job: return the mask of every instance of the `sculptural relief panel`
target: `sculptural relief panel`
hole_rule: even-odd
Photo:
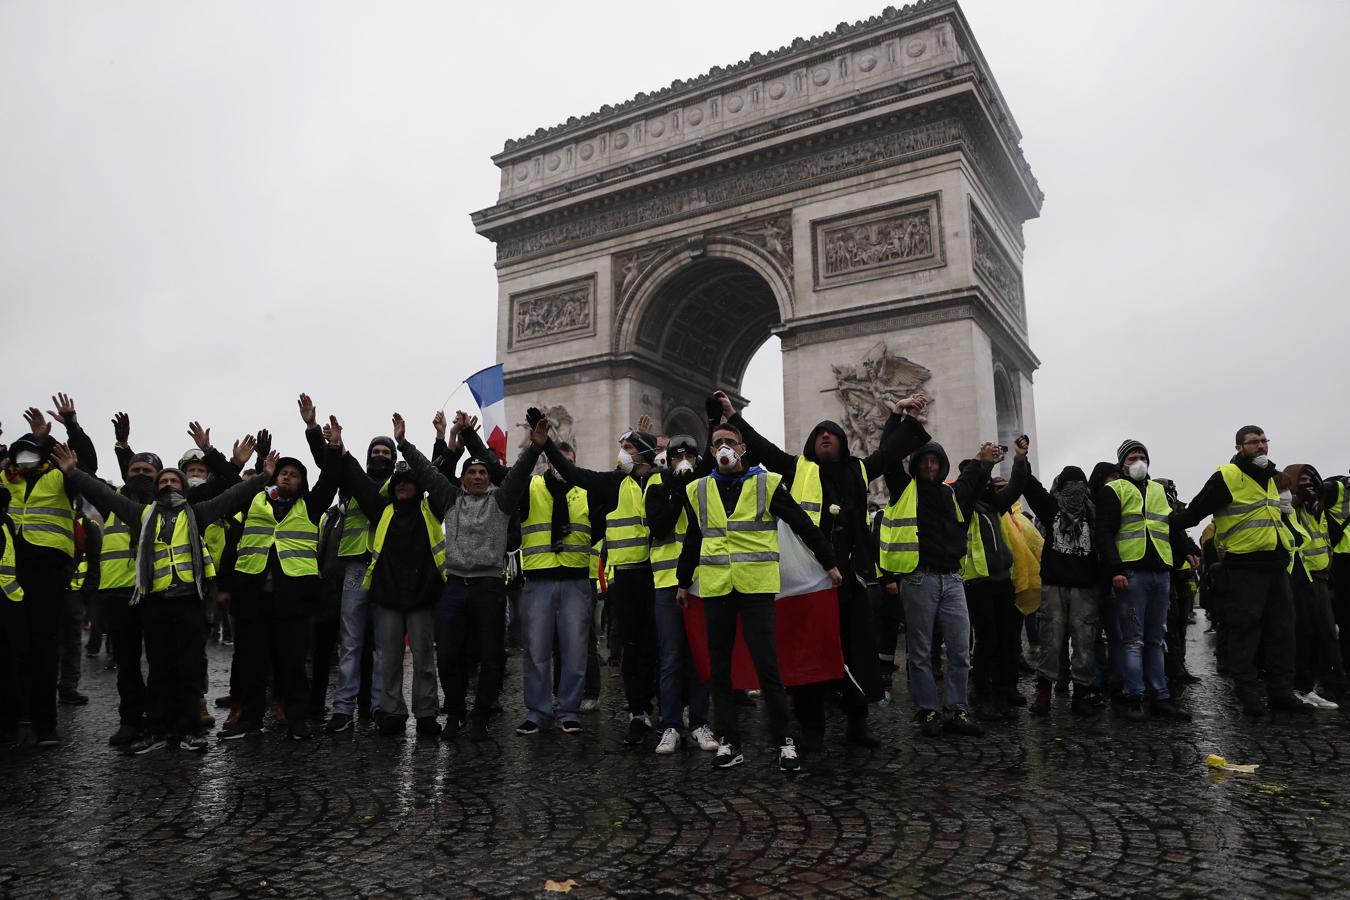
[[[1021,273],[995,236],[995,232],[971,203],[971,235],[973,266],[976,273],[1009,308],[1019,321],[1025,321],[1024,295]]]
[[[595,277],[589,276],[511,296],[510,329],[507,347],[516,348],[525,345],[543,344],[595,335]]]
[[[940,195],[930,194],[902,202],[818,221],[812,223],[814,281],[817,290],[944,265]]]

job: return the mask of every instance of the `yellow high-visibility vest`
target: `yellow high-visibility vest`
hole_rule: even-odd
[[[30,544],[59,550],[72,560],[75,554],[74,531],[75,513],[65,488],[64,475],[59,469],[53,468],[40,475],[29,492],[27,480],[21,478],[15,482],[5,478],[10,494],[9,514],[19,535]]]
[[[446,548],[444,532],[442,522],[433,514],[427,501],[423,499],[419,505],[426,526],[429,544],[437,571],[444,582],[447,578],[445,570]],[[394,513],[394,508],[392,503],[385,507],[377,524],[371,548],[371,559],[367,567],[362,586],[368,590],[371,585],[374,572],[384,545],[389,525]]]
[[[554,552],[551,543],[554,500],[543,475],[534,475],[529,490],[529,514],[521,526],[521,566],[526,571],[560,567],[585,568],[589,563],[591,539],[587,494],[583,489],[574,487],[565,493],[568,510],[569,533],[563,537],[560,551]]]
[[[1264,488],[1234,464],[1228,463],[1218,468],[1232,497],[1230,503],[1215,513],[1213,518],[1216,526],[1215,544],[1233,553],[1247,553],[1272,550],[1281,546],[1288,551],[1291,547],[1289,536],[1281,524],[1279,493],[1272,478],[1268,480]]]
[[[248,510],[239,544],[235,571],[244,574],[260,574],[265,570],[270,550],[275,545],[280,566],[284,574],[292,578],[319,574],[317,551],[319,534],[318,526],[309,519],[304,498],[298,498],[293,502],[284,518],[278,523],[265,491],[255,497]]]
[[[1146,482],[1145,493],[1141,493],[1139,485],[1131,479],[1121,478],[1109,483],[1109,487],[1116,493],[1120,504],[1120,523],[1115,540],[1119,559],[1125,563],[1141,560],[1145,555],[1148,541],[1152,544],[1164,564],[1170,569],[1173,560],[1170,542],[1169,520],[1171,508],[1162,485],[1152,480]]]
[[[733,591],[749,594],[777,594],[780,588],[779,551],[776,520],[769,510],[770,499],[781,483],[781,475],[761,472],[744,479],[735,509],[728,517],[712,475],[701,478],[688,485],[687,492],[702,533],[702,543],[699,561],[699,593],[704,599],[725,596]]]

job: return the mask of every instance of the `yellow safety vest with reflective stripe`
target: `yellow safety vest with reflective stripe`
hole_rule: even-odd
[[[419,505],[427,528],[428,539],[437,571],[444,582],[447,577],[445,571],[446,547],[443,526],[440,520],[433,514],[427,501],[423,499]],[[385,541],[389,525],[394,513],[394,507],[392,503],[385,507],[377,524],[371,546],[371,559],[367,567],[362,586],[368,590]]]
[[[688,524],[686,508],[682,505],[676,524],[663,540],[652,540],[650,555],[655,588],[668,588],[677,587],[677,566]],[[647,492],[663,482],[660,474],[652,476],[647,485]]]
[[[23,601],[23,590],[17,579],[17,573],[15,561],[15,538],[8,522],[2,522],[4,544],[3,551],[0,555],[0,593],[7,599],[14,602]]]
[[[591,536],[587,497],[585,490],[573,486],[565,495],[568,511],[569,533],[563,537],[559,551],[555,552],[551,545],[554,498],[543,475],[534,475],[531,480],[529,491],[529,514],[521,526],[521,564],[524,571],[562,567],[583,568],[589,564]]]
[[[375,524],[370,522],[354,498],[349,498],[344,507],[343,518],[339,540],[338,558],[362,557],[369,553],[373,541]],[[389,497],[389,481],[387,478],[378,492],[384,497]]]
[[[701,477],[688,486],[687,493],[703,534],[698,571],[700,597],[709,598],[724,596],[734,591],[746,594],[777,594],[780,588],[779,551],[776,520],[769,510],[770,499],[781,483],[781,476],[773,473],[760,472],[743,480],[737,504],[730,516],[726,512],[718,489],[712,476]]]
[[[60,470],[53,468],[40,476],[33,485],[31,492],[27,492],[28,482],[23,478],[13,481],[5,480],[11,495],[9,513],[20,536],[31,545],[58,549],[73,560],[75,554],[74,531],[75,513],[65,489],[64,477]]]
[[[649,530],[646,522],[643,490],[635,478],[625,476],[620,486],[617,507],[607,516],[605,538],[609,564],[618,567],[646,562],[650,559]]]
[[[100,590],[124,589],[134,587],[136,575],[135,562],[135,552],[133,548],[133,534],[131,528],[114,514],[110,514],[105,522],[100,557]]]
[[[598,582],[600,578],[601,548],[603,542],[597,541],[590,547],[589,561],[588,566],[590,579],[594,582]]]
[[[244,574],[260,574],[265,570],[270,550],[275,545],[282,573],[291,577],[319,575],[317,552],[319,527],[309,519],[304,498],[297,498],[291,505],[285,517],[278,523],[265,491],[256,496],[248,510],[238,548],[235,571]]]
[[[911,479],[899,497],[888,505],[883,512],[879,540],[879,568],[887,573],[906,574],[916,570],[919,560],[917,509],[917,479]],[[957,521],[963,523],[964,519],[954,492],[947,485],[954,507]]]
[[[1274,550],[1278,545],[1289,551],[1291,544],[1288,534],[1281,526],[1279,494],[1272,477],[1263,488],[1236,465],[1229,463],[1218,468],[1232,497],[1231,502],[1214,514],[1216,546],[1233,553],[1246,553]]]
[[[979,524],[981,518],[977,513],[972,516],[967,532],[968,540],[966,553],[961,560],[959,572],[963,580],[969,580],[987,577],[989,573],[987,557]],[[997,517],[1000,529],[1006,543],[1012,545],[1012,538],[1009,532],[1009,523],[1006,516],[1002,515]],[[958,522],[963,519],[958,507]]]
[[[1121,478],[1109,483],[1109,487],[1117,494],[1120,506],[1120,522],[1115,541],[1118,555],[1122,563],[1136,562],[1144,558],[1148,541],[1152,544],[1164,564],[1170,569],[1173,561],[1170,539],[1169,519],[1171,508],[1162,485],[1152,480],[1146,481],[1146,493],[1141,493],[1138,484],[1131,479]]]
[[[155,531],[150,594],[165,592],[174,581],[196,586],[192,564],[192,549],[189,538],[188,516],[181,511],[176,517],[170,544],[165,544],[161,537],[159,523],[151,524]],[[202,547],[203,579],[215,578],[215,567],[209,551],[203,543]]]
[[[1340,538],[1330,552],[1337,554],[1350,554],[1350,488],[1345,481],[1333,481],[1336,494],[1334,500],[1326,510],[1327,521],[1333,522],[1344,529]]]
[[[812,520],[815,525],[819,526],[823,507],[823,491],[821,483],[819,464],[802,456],[798,456],[790,492],[791,495]],[[859,469],[864,495],[868,492],[869,482],[865,466],[859,461]]]
[[[213,561],[223,559],[228,535],[228,529],[231,522],[237,522],[242,520],[242,516],[237,513],[232,517],[212,523],[206,527],[203,533],[203,541],[209,552]]]
[[[78,592],[83,588],[88,572],[88,564],[87,557],[81,554],[81,558],[70,578],[68,590],[72,592]]]
[[[1324,514],[1320,513],[1316,516],[1311,515],[1305,508],[1299,506],[1291,520],[1303,538],[1303,542],[1295,549],[1309,574],[1326,570],[1331,564],[1331,550],[1328,540],[1327,526]]]

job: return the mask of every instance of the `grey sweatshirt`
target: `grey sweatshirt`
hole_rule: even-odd
[[[508,526],[528,487],[539,453],[532,445],[524,448],[498,489],[491,487],[482,495],[471,494],[455,485],[412,445],[405,440],[397,446],[418,484],[428,492],[430,505],[446,510],[443,522],[445,534],[447,575],[462,578],[501,577],[505,566]]]

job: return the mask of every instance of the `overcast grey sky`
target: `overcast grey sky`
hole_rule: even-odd
[[[354,446],[387,429],[391,409],[410,417],[413,441],[430,442],[429,418],[466,374],[494,362],[495,280],[492,245],[474,234],[467,214],[494,202],[499,178],[489,158],[507,139],[881,10],[882,2],[495,3],[51,2],[0,2],[0,283],[7,387],[0,417],[8,440],[25,431],[20,409],[68,390],[104,456],[101,475],[115,477],[108,417],[120,408],[133,415],[133,445],[174,458],[188,446],[187,419],[211,425],[217,445],[267,424],[284,452],[304,452],[293,397],[303,389],[342,418]],[[1024,133],[1024,150],[1047,196],[1041,219],[1027,224],[1025,273],[1032,345],[1044,363],[1035,378],[1041,461],[1048,475],[1069,461],[1088,467],[1131,435],[1151,447],[1154,472],[1177,478],[1184,498],[1232,451],[1233,429],[1251,420],[1267,428],[1276,462],[1314,461],[1326,475],[1350,466],[1344,387],[1350,318],[1343,305],[1350,132],[1350,4],[1338,2],[968,2],[963,8]],[[758,422],[777,419],[782,397],[770,344],[745,385]]]

